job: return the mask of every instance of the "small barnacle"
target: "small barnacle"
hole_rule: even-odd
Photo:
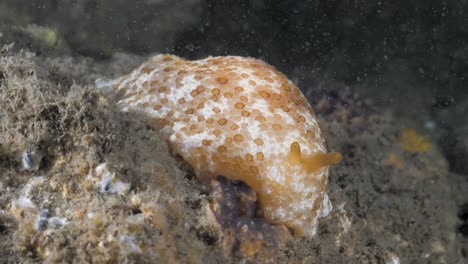
[[[88,180],[92,182],[96,187],[100,189],[101,192],[106,193],[104,192],[123,194],[127,192],[130,188],[130,184],[120,181],[116,179],[115,173],[111,173],[107,167],[107,163],[103,163],[99,165],[93,170],[92,170],[88,176]]]
[[[52,217],[49,209],[43,209],[39,214],[35,222],[34,227],[37,231],[43,231],[50,228],[53,229],[57,229],[65,225],[66,221],[67,220],[57,217]]]
[[[39,215],[40,218],[50,218],[51,216],[50,210],[48,209],[45,209],[41,210],[41,211]]]
[[[48,228],[49,223],[48,218],[50,218],[50,213],[49,209],[45,209],[41,210],[35,222],[34,227],[37,231],[42,231]]]
[[[31,149],[26,150],[22,153],[21,158],[22,169],[29,171],[36,171],[39,169],[43,156],[42,152],[36,147],[32,147]]]
[[[67,221],[65,220],[67,219],[56,217],[50,217],[48,221],[49,227],[53,229],[57,229],[65,225]]]
[[[135,195],[132,195],[131,199],[132,205],[136,207],[140,207],[142,203],[142,201],[141,196],[137,195],[133,194]]]
[[[135,253],[142,253],[142,250],[138,244],[139,244],[135,236],[136,235],[125,235],[120,237],[120,242],[121,240],[122,244],[126,246],[130,252]]]
[[[46,229],[47,229],[48,225],[48,219],[46,218],[38,218],[36,221],[34,226],[37,231],[42,231]]]
[[[111,188],[111,179],[105,179],[103,183],[105,183],[100,186],[101,187],[101,191],[104,192],[109,192]]]

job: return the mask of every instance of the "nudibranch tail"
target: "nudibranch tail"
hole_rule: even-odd
[[[288,161],[294,164],[299,164],[305,169],[307,173],[311,173],[321,168],[332,165],[338,164],[342,160],[342,156],[340,152],[322,153],[314,153],[310,155],[305,155],[301,153],[300,143],[296,142],[292,142],[290,149],[290,153],[288,159]]]

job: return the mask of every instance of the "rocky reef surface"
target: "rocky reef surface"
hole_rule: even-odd
[[[188,165],[172,155],[157,131],[139,114],[120,112],[111,99],[103,97],[94,86],[95,78],[118,75],[141,62],[141,57],[121,54],[108,61],[95,61],[89,58],[35,54],[10,44],[2,46],[0,53],[0,119],[0,231],[3,238],[0,244],[0,253],[3,262],[60,262],[65,259],[71,262],[122,262],[141,263],[159,261],[174,261],[196,263],[245,262],[374,263],[423,262],[428,263],[461,263],[466,257],[466,243],[460,230],[459,207],[464,202],[466,185],[461,176],[450,172],[448,164],[437,143],[416,130],[405,128],[392,115],[383,115],[367,104],[348,87],[337,82],[324,82],[312,87],[301,87],[316,111],[329,148],[341,152],[344,158],[341,164],[332,168],[328,190],[334,208],[330,216],[321,220],[317,236],[311,239],[294,238],[289,233],[264,223],[253,214],[244,214],[250,221],[247,229],[235,226],[246,218],[225,218],[235,212],[245,212],[255,202],[248,187],[222,179],[210,186],[198,181]],[[238,198],[237,207],[233,207],[228,193],[222,193],[228,186]],[[221,212],[212,210],[215,204],[224,208]]]

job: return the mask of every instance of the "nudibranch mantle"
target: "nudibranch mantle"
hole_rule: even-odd
[[[301,92],[288,78],[273,67],[260,60],[236,56],[214,57],[193,61],[186,60],[172,55],[158,55],[153,57],[131,73],[113,81],[111,86],[119,104],[124,111],[138,111],[144,113],[156,123],[162,125],[162,134],[168,141],[173,152],[181,157],[193,167],[198,178],[209,181],[221,175],[233,180],[241,180],[256,191],[262,215],[272,223],[284,225],[294,230],[296,235],[310,237],[315,234],[319,218],[328,215],[332,207],[326,192],[328,177],[328,165],[338,163],[341,158],[340,153],[327,153],[314,112]]]

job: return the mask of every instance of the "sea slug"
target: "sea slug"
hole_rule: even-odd
[[[190,61],[171,55],[158,55],[153,57],[131,73],[113,81],[111,87],[123,111],[138,111],[145,114],[153,121],[161,125],[162,134],[168,141],[174,154],[179,155],[192,166],[198,178],[208,181],[221,175],[233,180],[241,180],[254,189],[257,195],[261,214],[271,223],[285,225],[294,231],[295,235],[311,237],[315,234],[319,217],[325,216],[331,211],[331,204],[326,193],[326,187],[328,179],[328,166],[339,162],[342,156],[338,153],[327,153],[314,112],[301,92],[288,78],[273,67],[260,60],[235,56],[211,57],[202,60]]]

